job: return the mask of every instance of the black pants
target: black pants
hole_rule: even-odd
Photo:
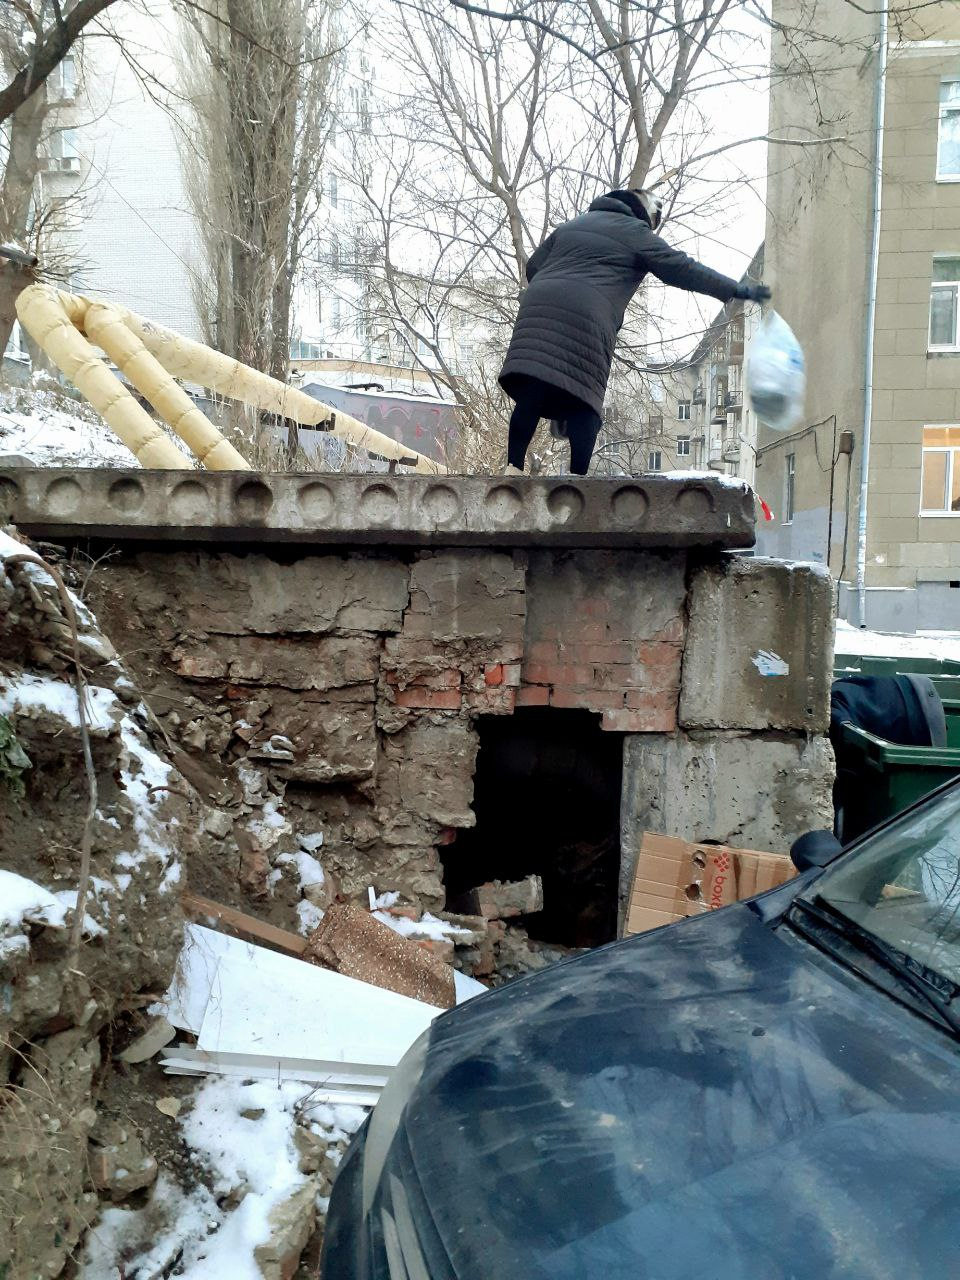
[[[510,390],[515,400],[515,407],[510,419],[508,441],[508,464],[523,471],[526,453],[541,419],[563,420],[570,445],[570,472],[579,475],[586,475],[602,422],[600,415],[584,403],[533,377],[516,380]]]

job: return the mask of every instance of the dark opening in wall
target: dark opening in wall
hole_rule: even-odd
[[[616,938],[622,753],[622,735],[601,731],[599,716],[585,711],[527,707],[510,716],[480,717],[477,722],[480,744],[475,777],[475,827],[459,832],[454,843],[441,850],[448,900],[491,880],[514,881],[534,873],[543,879],[544,911],[519,920],[533,939],[570,946],[595,946]]]

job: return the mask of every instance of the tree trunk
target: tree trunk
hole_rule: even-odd
[[[0,364],[10,338],[16,317],[15,307],[17,298],[22,290],[34,281],[34,274],[31,269],[8,261],[0,260]]]
[[[39,92],[32,95],[12,116],[10,122],[9,152],[0,187],[0,243],[14,243],[25,248],[34,187],[39,167],[39,149],[47,108],[45,93]],[[10,263],[1,263],[0,268],[0,359],[7,346],[16,319],[15,304],[17,295],[32,279],[32,272]]]

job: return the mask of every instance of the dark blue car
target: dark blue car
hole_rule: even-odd
[[[647,1280],[936,1280],[960,1275],[960,787],[953,783],[823,866],[823,850],[795,854],[802,874],[765,896],[591,952],[441,1015],[407,1055],[344,1160],[331,1200],[323,1265],[323,1280]]]

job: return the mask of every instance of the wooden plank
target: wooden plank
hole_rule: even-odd
[[[235,909],[196,895],[185,893],[181,898],[184,913],[192,919],[215,918],[227,929],[244,937],[249,937],[268,944],[292,956],[302,957],[307,945],[306,939]]]

